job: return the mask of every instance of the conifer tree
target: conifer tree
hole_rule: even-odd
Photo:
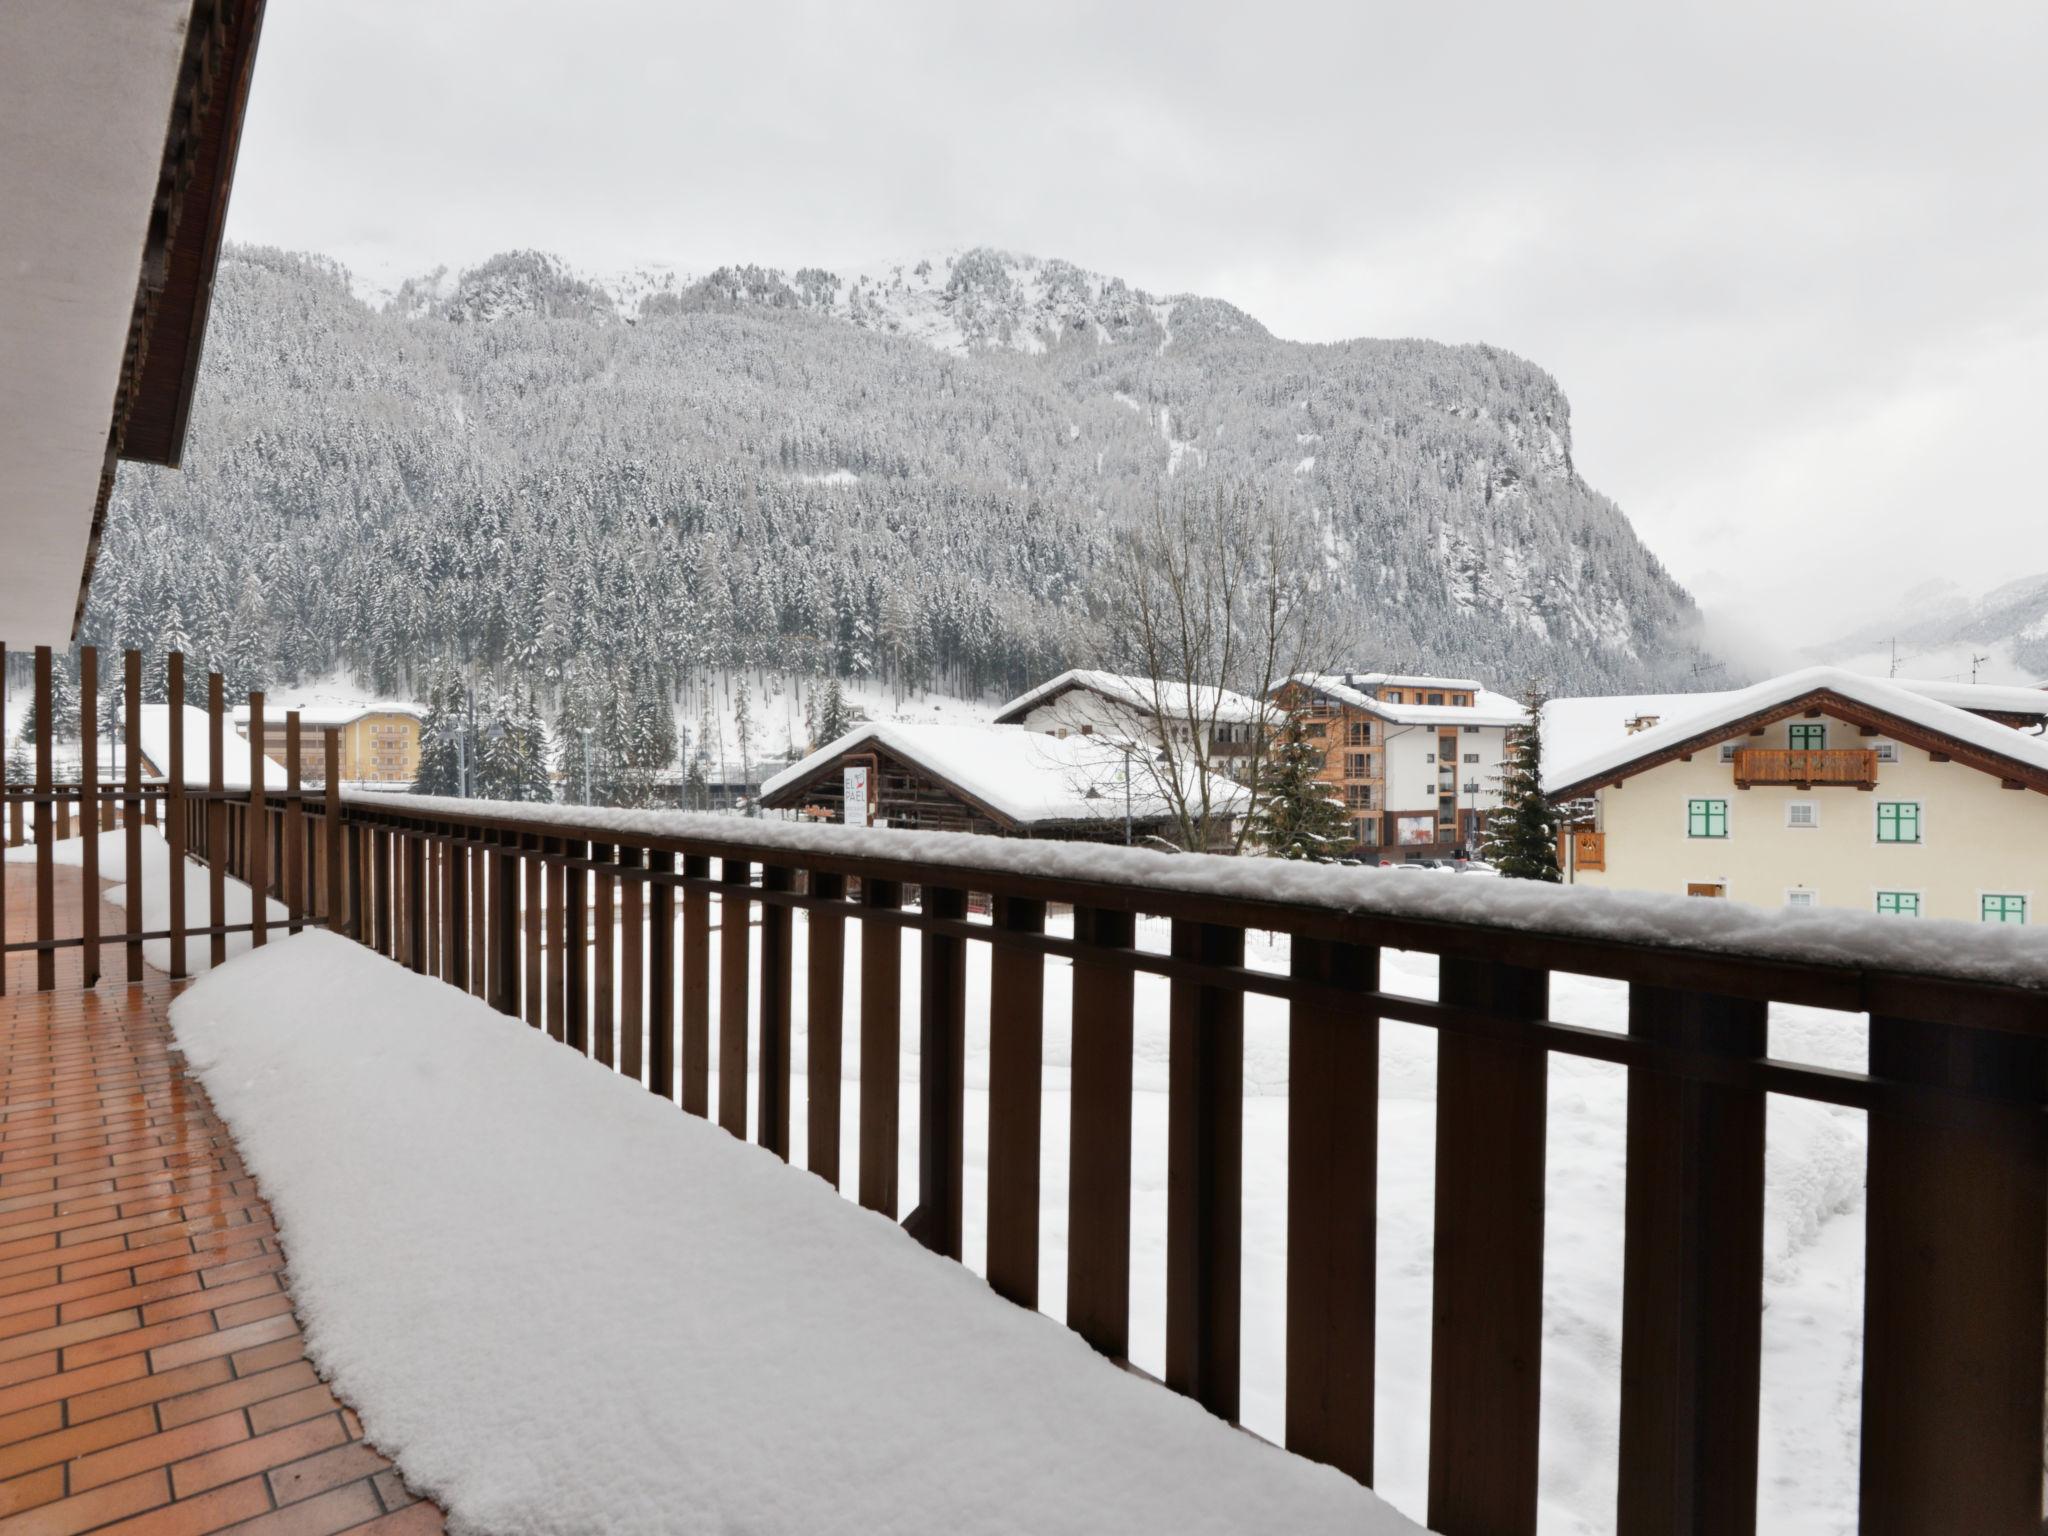
[[[424,795],[457,796],[463,792],[458,780],[458,760],[455,732],[462,727],[462,695],[452,676],[444,673],[430,691],[427,713],[421,726],[419,758],[412,793]]]
[[[1542,691],[1532,688],[1526,697],[1528,723],[1510,730],[1500,783],[1503,805],[1489,817],[1482,853],[1505,877],[1558,883],[1561,879],[1556,850],[1559,814],[1542,791],[1541,711],[1547,699]]]
[[[820,706],[812,743],[813,750],[837,739],[851,728],[853,723],[838,679],[835,675],[829,680]]]
[[[1309,741],[1300,714],[1291,713],[1282,727],[1280,738],[1268,751],[1255,785],[1249,839],[1269,855],[1293,859],[1329,860],[1349,848],[1354,840],[1346,811],[1329,786],[1316,777],[1325,762],[1324,750]]]

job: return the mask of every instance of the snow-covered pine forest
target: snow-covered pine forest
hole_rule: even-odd
[[[1284,343],[1227,303],[1155,296],[1065,265],[980,251],[864,280],[730,268],[693,282],[667,272],[594,285],[549,258],[520,252],[368,302],[331,261],[241,248],[224,256],[185,464],[177,473],[122,466],[83,637],[104,646],[177,647],[227,674],[230,695],[342,670],[378,693],[424,696],[446,671],[532,684],[551,719],[575,694],[686,699],[709,672],[762,667],[970,697],[1006,694],[1091,655],[1104,547],[1127,511],[1162,495],[1254,494],[1309,522],[1343,606],[1350,663],[1444,669],[1579,690],[1649,684],[1680,671],[1692,603],[1572,463],[1567,401],[1552,378],[1500,349],[1419,342]]]

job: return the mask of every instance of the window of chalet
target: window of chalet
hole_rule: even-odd
[[[1877,842],[1892,844],[1918,844],[1922,842],[1921,807],[1918,801],[1884,801],[1876,804]]]
[[[1690,799],[1688,803],[1688,820],[1687,835],[1691,838],[1725,839],[1728,835],[1728,802],[1724,799]]]

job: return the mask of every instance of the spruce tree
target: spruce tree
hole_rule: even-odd
[[[455,733],[462,725],[462,695],[452,676],[444,675],[430,691],[428,709],[421,728],[419,758],[412,793],[424,795],[455,796],[461,794]]]
[[[1270,856],[1327,861],[1348,849],[1354,841],[1347,812],[1330,787],[1316,777],[1324,765],[1325,751],[1309,741],[1299,713],[1289,714],[1278,741],[1269,748],[1255,784],[1249,840]]]
[[[1509,730],[1507,753],[1499,780],[1503,805],[1489,817],[1482,855],[1506,877],[1558,883],[1561,878],[1557,857],[1558,812],[1542,791],[1541,711],[1548,698],[1533,687],[1526,696],[1527,723]]]
[[[836,676],[829,680],[818,713],[818,718],[812,745],[813,750],[837,739],[851,729],[853,722],[844,698],[840,682]]]

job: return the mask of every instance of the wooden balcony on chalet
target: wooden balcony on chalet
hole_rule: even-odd
[[[1877,781],[1878,755],[1874,749],[1782,749],[1742,748],[1735,752],[1734,775],[1737,789],[1759,786],[1789,786],[1804,790],[1830,786],[1874,790]]]

